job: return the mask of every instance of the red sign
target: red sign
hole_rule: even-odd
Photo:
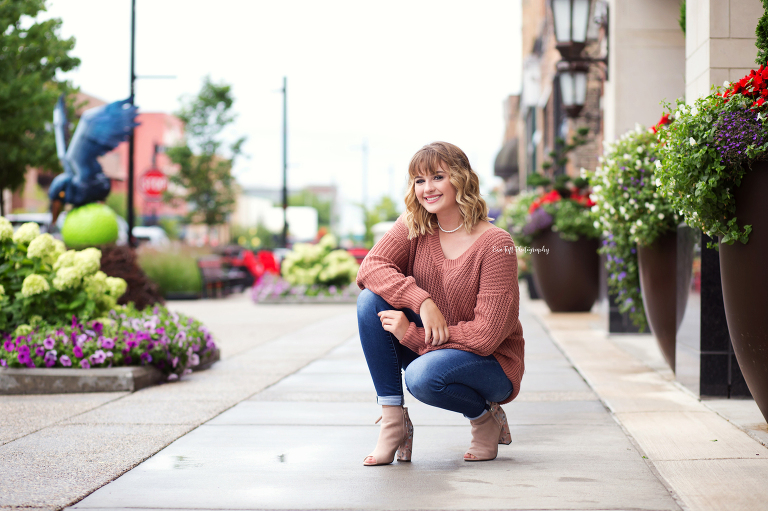
[[[157,200],[161,199],[163,194],[167,188],[168,184],[168,178],[163,172],[158,169],[149,169],[140,177],[140,186],[143,193],[147,199],[153,200]]]

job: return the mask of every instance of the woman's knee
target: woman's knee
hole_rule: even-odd
[[[377,313],[382,310],[388,310],[393,308],[382,297],[373,292],[368,289],[363,289],[357,299],[357,307],[358,317],[365,316]]]
[[[407,388],[412,395],[423,402],[429,402],[429,397],[439,393],[445,386],[441,378],[430,369],[430,364],[425,363],[426,359],[422,356],[410,363],[407,367],[404,373],[404,377]]]

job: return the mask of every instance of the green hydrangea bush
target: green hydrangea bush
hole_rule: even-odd
[[[353,298],[360,292],[355,283],[359,266],[353,256],[344,249],[335,249],[337,242],[332,234],[325,234],[317,244],[296,244],[291,252],[286,255],[281,265],[281,277],[267,273],[252,287],[251,296],[255,302],[279,300],[288,298],[292,301],[311,301],[304,298],[318,299],[345,300]]]
[[[84,320],[103,316],[116,306],[117,299],[126,292],[126,283],[123,279],[110,277],[100,271],[101,250],[90,248],[79,251],[71,250],[67,251],[65,245],[48,234],[41,234],[37,223],[25,223],[14,233],[11,224],[7,219],[0,217],[0,332],[13,330],[22,324],[37,323],[57,324],[66,322],[74,315]]]
[[[679,219],[670,201],[657,188],[659,182],[654,173],[660,153],[656,132],[669,121],[669,116],[664,116],[658,126],[649,131],[638,125],[635,129],[626,133],[614,143],[606,145],[605,152],[595,172],[588,173],[595,203],[591,210],[598,217],[594,225],[603,231],[603,241],[599,252],[606,255],[609,291],[617,296],[617,304],[621,313],[628,313],[631,320],[642,332],[646,329],[647,323],[641,295],[636,246],[648,246],[662,234],[676,229]]]

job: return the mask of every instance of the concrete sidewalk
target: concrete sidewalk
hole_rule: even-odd
[[[375,445],[379,427],[373,424],[380,413],[356,334],[348,337],[342,345],[295,373],[228,410],[171,444],[146,462],[76,504],[73,509],[603,509],[678,510],[679,505],[606,408],[560,352],[534,317],[525,310],[521,311],[527,343],[527,370],[520,398],[506,407],[514,440],[512,446],[501,446],[498,460],[487,463],[465,463],[462,458],[471,438],[468,422],[459,415],[425,406],[410,398],[408,405],[415,428],[413,462],[380,467],[363,467],[362,461]]]
[[[702,402],[674,383],[660,362],[652,336],[608,338],[596,316],[588,314],[550,314],[542,303],[523,300],[520,311],[526,339],[526,373],[519,398],[505,406],[513,434],[512,446],[501,446],[497,461],[468,464],[461,459],[470,439],[468,422],[456,414],[427,407],[406,396],[415,428],[413,462],[363,468],[362,461],[375,445],[378,429],[373,423],[380,413],[358,341],[354,305],[254,305],[243,296],[222,300],[172,303],[171,307],[202,319],[220,338],[223,358],[214,368],[172,383],[132,393],[0,397],[0,508],[60,509],[71,504],[73,509],[642,509],[654,510],[703,509],[764,510],[768,495],[768,449],[758,442],[765,423],[741,430],[723,417],[726,412],[755,420],[751,402]]]

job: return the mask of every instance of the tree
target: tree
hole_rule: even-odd
[[[168,149],[168,154],[172,162],[179,166],[178,172],[170,177],[171,186],[163,198],[167,202],[185,201],[193,208],[186,220],[204,223],[209,226],[225,223],[235,204],[236,185],[231,171],[235,158],[241,154],[241,147],[246,138],[240,138],[228,147],[229,152],[228,159],[222,152],[225,143],[221,140],[221,132],[235,121],[236,116],[232,111],[234,100],[229,85],[212,83],[210,77],[206,77],[202,88],[197,96],[182,103],[182,109],[175,114],[185,123],[185,140],[181,145]]]
[[[42,11],[46,11],[45,0],[0,0],[0,215],[5,214],[2,196],[3,189],[16,190],[24,184],[27,167],[36,167],[56,172],[61,170],[55,148],[55,138],[49,128],[56,100],[61,93],[71,93],[73,89],[69,82],[56,80],[56,74],[74,69],[80,64],[80,60],[69,55],[75,44],[75,38],[62,39],[58,36],[62,20],[58,19],[29,23]]]
[[[318,196],[307,189],[303,189],[298,193],[288,196],[288,206],[306,206],[315,208],[318,213],[318,227],[323,227],[330,228],[331,223],[332,205],[332,201],[323,201]]]
[[[380,222],[397,220],[399,214],[391,197],[384,196],[374,207],[370,209],[361,204],[363,211],[365,228],[364,243],[369,248],[373,246],[374,242],[374,237],[372,227]]]

